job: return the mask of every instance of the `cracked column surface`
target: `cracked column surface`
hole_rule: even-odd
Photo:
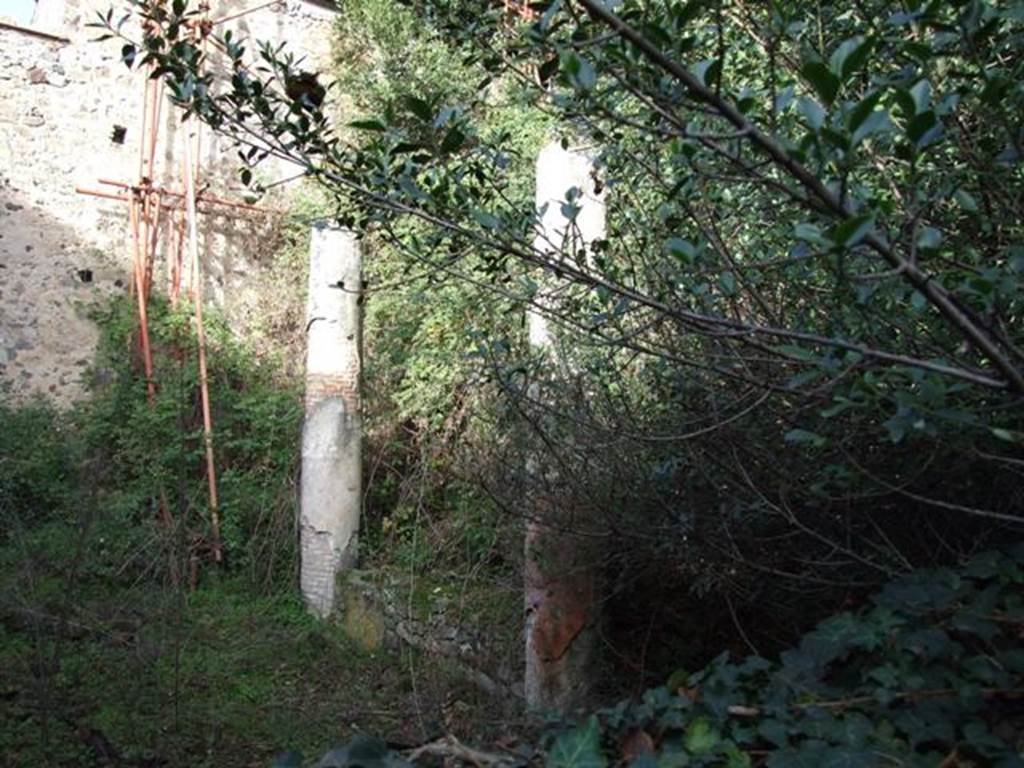
[[[361,507],[361,422],[359,384],[361,365],[361,299],[362,283],[360,246],[353,232],[325,223],[316,223],[311,234],[307,312],[307,346],[305,420],[303,428],[300,519],[301,591],[310,611],[324,618],[334,609],[337,572],[355,566]]]
[[[525,536],[525,660],[524,693],[530,709],[569,711],[587,702],[594,679],[595,647],[599,617],[595,538],[586,535],[595,526],[584,510],[576,507],[570,493],[559,494],[562,482],[550,457],[537,452],[528,458],[528,472],[544,490],[534,493]],[[533,247],[552,261],[590,262],[592,244],[605,236],[605,200],[596,176],[595,151],[580,148],[563,148],[558,141],[545,146],[538,156],[536,174],[536,203],[539,219]],[[565,369],[566,361],[561,346],[573,338],[560,336],[542,312],[529,310],[527,319],[531,347],[546,354],[546,365]],[[562,286],[550,280],[542,286],[536,302],[540,308],[556,311]],[[546,397],[538,387],[536,395],[540,400]]]

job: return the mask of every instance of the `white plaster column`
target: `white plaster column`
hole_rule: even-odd
[[[362,287],[361,246],[352,232],[323,222],[314,225],[311,236],[307,309],[307,343],[305,421],[303,426],[300,518],[301,590],[309,610],[323,618],[334,609],[337,573],[355,566],[362,499],[361,474],[361,422],[360,399]]]
[[[585,514],[582,510],[566,508],[567,500],[558,497],[557,490],[551,495],[533,497],[534,514],[527,521],[524,568],[525,646],[524,693],[528,707],[537,710],[570,710],[585,703],[591,686],[599,602],[594,550],[591,540],[572,531],[572,522]],[[547,144],[538,155],[536,175],[536,203],[539,219],[534,248],[553,261],[588,261],[586,251],[592,242],[605,236],[605,205],[603,197],[595,191],[594,153],[578,148],[564,149],[558,141]],[[528,310],[529,345],[547,354],[546,365],[559,366],[558,342],[546,318],[537,309]],[[528,474],[545,478],[542,486],[558,488],[557,472],[536,456],[529,457]],[[541,307],[557,308],[559,285],[545,281],[536,299]],[[579,209],[572,218],[566,215],[572,207]]]

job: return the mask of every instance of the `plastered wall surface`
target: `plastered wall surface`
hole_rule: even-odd
[[[119,0],[44,0],[33,29],[66,39],[56,40],[0,26],[0,399],[15,404],[43,395],[65,406],[87,394],[87,375],[99,334],[89,317],[90,307],[128,289],[130,256],[127,203],[78,194],[75,187],[119,192],[98,183],[99,178],[137,182],[142,131],[143,74],[125,69],[117,41],[93,42],[99,32],[84,26]],[[201,247],[205,260],[205,296],[240,314],[239,326],[259,310],[259,297],[250,294],[275,223],[261,214],[240,219],[210,214],[201,218]],[[333,10],[304,0],[286,0],[227,23],[236,35],[285,43],[288,49],[306,57],[312,70],[328,64]],[[203,181],[209,194],[240,200],[243,190],[237,180],[234,146],[207,132],[202,138]],[[166,103],[161,112],[155,179],[164,186],[180,188],[180,116]],[[213,3],[212,18],[225,16],[263,3],[229,0]],[[294,172],[283,167],[268,169],[270,175]],[[114,140],[116,127],[125,129],[121,144]],[[158,253],[157,275],[164,269]]]

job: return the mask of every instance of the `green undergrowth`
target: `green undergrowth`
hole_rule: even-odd
[[[677,673],[662,687],[650,690],[638,701],[626,701],[597,713],[557,737],[549,753],[547,768],[606,768],[615,764],[639,768],[682,768],[686,766],[874,768],[878,766],[1024,767],[1024,710],[1020,706],[1024,661],[1020,641],[1024,623],[1024,547],[1009,553],[983,552],[959,569],[920,570],[888,584],[858,611],[839,613],[821,623],[775,660],[752,656],[733,661],[726,652],[697,674]]]
[[[386,650],[366,654],[348,640],[338,626],[313,621],[293,596],[255,594],[239,580],[225,580],[190,593],[153,586],[91,591],[62,614],[46,612],[46,594],[5,594],[0,633],[0,668],[4,669],[0,714],[0,753],[4,765],[104,765],[112,754],[129,764],[211,766],[243,766],[268,759],[285,745],[313,752],[363,729],[409,737],[409,684],[400,655]],[[42,582],[40,590],[54,592],[53,584]]]
[[[803,635],[797,644],[773,659],[751,656],[734,661],[726,652],[697,673],[676,672],[665,685],[590,714],[575,723],[555,723],[546,736],[501,753],[502,768],[525,768],[542,764],[547,768],[698,768],[879,768],[886,766],[962,768],[1015,768],[1024,765],[1024,709],[1019,704],[1024,676],[1024,653],[1019,645],[1024,621],[1024,548],[1007,552],[983,551],[957,569],[921,570],[891,582],[856,611],[838,613]],[[306,761],[298,752],[282,755],[275,768],[409,768],[409,763],[383,741],[361,736]]]
[[[224,563],[213,563],[195,340],[187,306],[176,310],[154,299],[149,320],[158,385],[151,403],[143,379],[131,306],[119,302],[96,311],[102,334],[91,399],[63,413],[42,402],[17,408],[0,403],[0,766],[262,766],[284,748],[315,755],[363,731],[415,744],[455,727],[462,735],[499,728],[478,691],[446,662],[388,642],[369,649],[348,638],[344,619],[323,623],[307,615],[298,596],[295,525],[301,394],[280,365],[236,340],[217,311],[210,311],[207,326]],[[396,605],[430,624],[491,626],[498,609],[476,582],[440,579],[439,563],[449,575],[464,561],[481,562],[497,547],[491,522],[469,507],[459,513],[441,558],[431,541],[411,535],[412,519],[395,527],[373,555],[374,565],[394,575]],[[518,615],[510,602],[505,619]]]

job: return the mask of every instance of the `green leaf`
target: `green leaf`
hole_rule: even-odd
[[[721,59],[709,59],[703,60],[694,65],[691,70],[700,80],[706,87],[714,87],[720,78],[721,72]]]
[[[598,720],[595,715],[591,715],[586,723],[558,736],[549,753],[546,762],[546,768],[606,768],[607,760],[600,747],[600,733]]]
[[[595,69],[588,59],[580,56],[580,65],[575,84],[583,91],[591,91],[595,87],[597,80],[597,74]]]
[[[440,148],[441,152],[446,153],[451,153],[456,151],[462,147],[466,139],[465,135],[457,128],[453,127],[447,133],[442,141]]]
[[[121,60],[130,70],[133,66],[137,55],[137,50],[134,44],[126,44],[122,46],[121,53]]]
[[[951,619],[950,626],[958,632],[975,635],[987,641],[995,637],[999,631],[998,625],[989,620],[965,610],[957,613]]]
[[[827,105],[831,105],[837,95],[840,85],[840,80],[829,68],[826,64],[820,61],[809,61],[802,67],[801,73],[807,81],[811,84],[815,91]]]
[[[487,229],[495,230],[500,228],[500,220],[492,214],[478,209],[474,209],[471,214],[476,221],[482,226]]]
[[[870,51],[871,45],[863,36],[856,36],[842,42],[833,53],[829,62],[829,70],[844,82],[864,64]]]
[[[399,186],[405,193],[415,200],[422,202],[430,198],[419,186],[414,179],[406,175],[402,175],[398,180]]]
[[[828,749],[819,763],[820,768],[878,768],[879,762],[878,756],[874,750],[868,747],[840,746]]]
[[[734,294],[736,290],[736,280],[735,275],[731,272],[724,272],[719,277],[718,283],[723,292],[726,296],[730,296]]]
[[[854,401],[844,397],[836,396],[834,399],[836,403],[822,410],[819,414],[824,418],[832,418],[843,413],[847,410],[858,407]]]
[[[404,96],[403,102],[408,110],[415,116],[423,121],[432,121],[434,116],[433,111],[429,104],[422,99],[411,95]]]
[[[580,90],[589,91],[596,85],[597,77],[596,71],[591,63],[585,58],[572,51],[568,51],[562,54],[561,61],[562,70],[569,83]]]
[[[788,431],[783,439],[787,442],[797,444],[810,444],[814,447],[821,447],[825,445],[827,441],[824,437],[814,432],[803,429],[798,428]]]
[[[964,190],[960,189],[954,193],[954,198],[961,208],[968,213],[974,213],[978,212],[979,208],[978,204],[974,197]]]
[[[726,768],[751,768],[752,764],[752,760],[749,754],[742,750],[735,743],[727,743],[724,748],[724,752],[726,760]]]
[[[677,743],[669,743],[663,746],[656,759],[656,768],[684,768],[692,763],[689,756]]]
[[[919,148],[926,146],[936,140],[941,134],[941,123],[933,110],[927,110],[916,115],[908,122],[906,130],[907,137]]]
[[[692,264],[696,258],[697,250],[695,246],[688,240],[676,237],[671,237],[666,242],[666,249],[673,257],[686,264]]]
[[[812,739],[801,743],[798,747],[775,751],[770,754],[765,764],[769,768],[820,768],[824,756],[828,747],[824,742]]]
[[[349,759],[351,763],[359,763],[364,765],[368,762],[383,760],[390,752],[386,742],[379,738],[360,734],[353,738],[348,747]]]
[[[760,736],[778,748],[782,748],[787,746],[789,741],[789,736],[787,728],[780,722],[774,719],[769,718],[762,721],[758,727],[758,732]]]
[[[720,741],[720,734],[711,725],[710,721],[705,717],[699,717],[692,721],[687,728],[684,737],[684,745],[687,751],[696,755],[702,755],[711,752]]]
[[[837,247],[850,248],[861,242],[870,232],[874,226],[874,214],[863,214],[862,215],[850,217],[834,227],[829,231],[828,236]]]
[[[289,750],[275,755],[270,764],[269,768],[300,768],[303,762],[303,758],[302,754],[294,750]]]
[[[558,57],[552,57],[539,66],[537,71],[538,79],[541,83],[547,83],[558,71],[560,63]]]
[[[380,132],[384,132],[387,130],[387,126],[382,122],[380,120],[371,118],[353,121],[347,124],[349,127],[361,130]]]
[[[991,433],[997,438],[1007,442],[1016,443],[1021,441],[1022,435],[1020,432],[1015,432],[1001,428],[991,428]]]
[[[562,0],[554,0],[545,11],[539,23],[539,27],[541,31],[546,32],[550,29],[555,16],[561,8]]]
[[[851,139],[853,146],[855,146],[872,134],[887,132],[892,130],[893,126],[891,119],[887,110],[882,109],[874,111],[854,130]]]
[[[933,227],[923,227],[916,240],[916,244],[919,249],[929,251],[937,250],[941,244],[942,240],[942,235],[940,231]]]
[[[826,115],[825,111],[815,100],[808,97],[801,97],[798,101],[798,109],[803,116],[807,124],[813,131],[818,132],[824,123]]]
[[[794,234],[797,239],[816,245],[826,246],[830,244],[829,240],[825,238],[820,228],[813,224],[804,222],[797,225],[794,229]]]
[[[850,131],[856,131],[873,112],[881,98],[882,92],[877,90],[864,98],[851,109],[847,113],[847,126]]]
[[[919,114],[925,110],[931,102],[931,86],[927,79],[922,79],[909,89],[909,94],[913,102],[915,113]]]
[[[817,354],[811,350],[797,345],[787,344],[785,345],[777,345],[772,348],[775,352],[790,358],[804,362],[811,362],[817,360]]]

